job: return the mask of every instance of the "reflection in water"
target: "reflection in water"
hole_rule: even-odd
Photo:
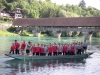
[[[67,60],[45,60],[31,61],[27,61],[25,62],[21,60],[17,60],[13,59],[15,60],[6,61],[7,64],[11,64],[10,65],[14,70],[13,69],[11,74],[14,75],[24,75],[22,74],[28,75],[32,75],[30,74],[35,75],[57,75],[55,74],[61,75],[57,73],[61,72],[59,73],[61,73],[62,70],[62,72],[67,70],[68,68],[72,69],[70,68],[76,68],[77,69],[79,67],[84,67],[85,65],[85,59],[81,59],[75,60],[77,59]],[[62,74],[65,75],[66,75],[66,71],[65,73]]]
[[[89,38],[90,46],[89,44],[91,50],[92,44],[92,37]]]
[[[40,36],[38,36],[38,42],[39,44],[41,39]]]
[[[61,37],[58,37],[58,42],[61,43]]]

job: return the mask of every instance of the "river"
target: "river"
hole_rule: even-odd
[[[96,38],[92,37],[91,39],[87,41],[89,45],[88,46],[88,51],[92,51],[94,52],[89,58],[80,60],[66,60],[68,59],[64,60],[40,60],[36,61],[32,60],[28,61],[18,60],[16,60],[12,58],[6,57],[4,54],[9,52],[9,48],[13,41],[16,39],[20,42],[22,42],[24,40],[28,42],[29,41],[30,41],[34,44],[40,43],[41,44],[46,44],[48,45],[50,43],[55,43],[53,42],[59,43],[59,42],[63,44],[64,43],[70,43],[79,41],[83,41],[84,40],[83,37],[63,37],[59,38],[47,37],[29,37],[25,36],[21,37],[13,37],[3,36],[1,37],[0,38],[0,43],[1,41],[0,46],[0,75],[100,75],[100,38]]]

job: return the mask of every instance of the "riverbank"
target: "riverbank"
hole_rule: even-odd
[[[18,36],[20,35],[12,32],[10,32],[6,30],[0,30],[0,36]]]
[[[27,31],[23,31],[23,33],[22,34],[18,34],[14,32],[12,32],[5,30],[0,30],[0,36],[33,36],[35,35]],[[43,37],[44,36],[48,36],[46,34],[43,34],[39,35]]]

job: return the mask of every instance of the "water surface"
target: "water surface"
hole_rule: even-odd
[[[16,39],[20,42],[22,42],[23,40],[27,41],[25,42],[32,41],[33,44],[38,44],[36,43],[44,44],[55,43],[53,42],[59,43],[59,42],[63,44],[64,43],[70,43],[79,41],[83,41],[84,40],[83,37],[64,37],[60,38],[46,37],[0,37],[1,44],[0,45],[0,59],[1,57],[0,64],[0,75],[100,75],[100,38],[93,38],[87,41],[89,45],[88,48],[89,51],[93,51],[95,53],[93,54],[88,58],[86,59],[75,60],[77,59],[71,60],[73,59],[69,60],[40,60],[36,61],[32,60],[29,61],[25,60],[27,61],[21,60],[16,60],[5,56],[4,54],[9,52],[9,48],[12,43]]]

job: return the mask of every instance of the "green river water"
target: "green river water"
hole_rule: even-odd
[[[4,37],[0,37],[0,75],[100,75],[100,38],[96,38],[92,37],[91,39],[87,40],[88,44],[88,51],[90,51],[94,52],[89,58],[80,60],[40,60],[36,61],[32,60],[28,61],[20,60],[16,60],[5,56],[4,54],[9,52],[10,47],[12,43],[16,39],[20,42],[22,42],[24,39],[26,42],[30,41],[34,44],[41,43],[39,44],[44,44],[48,45],[50,43],[55,43],[53,42],[60,43],[70,43],[79,41],[83,41],[85,39],[82,37],[63,37],[59,38],[49,37],[30,37],[24,36],[20,37],[16,36],[18,37],[8,37],[2,36]]]

